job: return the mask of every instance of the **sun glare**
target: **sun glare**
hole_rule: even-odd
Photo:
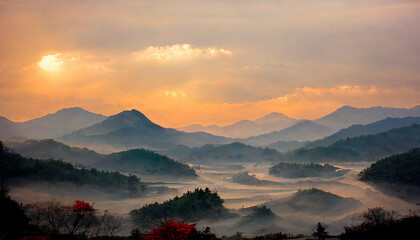
[[[50,72],[54,72],[60,70],[63,63],[63,61],[57,57],[61,54],[56,54],[54,55],[49,55],[43,56],[41,61],[38,64],[40,68],[46,71]]]

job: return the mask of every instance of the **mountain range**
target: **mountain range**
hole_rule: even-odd
[[[299,120],[291,118],[281,113],[274,112],[267,115],[257,119],[253,121],[249,120],[242,120],[226,126],[211,125],[205,126],[198,124],[194,124],[183,127],[178,129],[187,132],[196,132],[200,131],[210,133],[215,135],[233,138],[246,138],[259,135],[286,128],[291,126],[299,121]]]
[[[140,112],[134,109],[129,111],[124,111],[118,114],[109,117],[103,121],[93,125],[65,135],[60,139],[62,142],[77,146],[81,145],[85,146],[89,146],[93,148],[100,146],[109,146],[118,149],[144,147],[154,149],[166,149],[180,144],[188,146],[199,146],[210,143],[224,143],[228,141],[226,138],[209,134],[204,132],[188,133],[169,128],[165,128],[152,122],[144,115]]]
[[[211,125],[205,126],[198,124],[189,125],[178,129],[180,130],[190,132],[202,131],[216,135],[233,138],[249,138],[255,136],[266,134],[276,131],[280,131],[284,129],[292,126],[302,121],[302,120],[291,118],[281,113],[274,112],[260,118],[253,120],[242,120],[226,126]],[[367,124],[390,117],[395,118],[410,117],[408,116],[420,117],[420,105],[412,108],[391,108],[383,107],[357,108],[349,106],[344,106],[321,118],[314,120],[316,124],[328,127],[334,132],[355,124]]]
[[[24,137],[25,138],[38,139],[53,138],[62,136],[64,134],[75,131],[81,128],[87,127],[106,119],[107,117],[103,115],[90,112],[79,107],[69,108],[62,109],[54,113],[27,121],[23,122],[14,122],[0,116],[0,138]]]
[[[235,136],[258,135],[249,137],[237,138],[231,138],[215,135],[205,132],[186,132],[163,127],[151,121],[143,114],[136,110],[124,111],[109,117],[89,112],[78,107],[63,109],[52,114],[24,122],[13,122],[0,116],[0,139],[20,139],[24,138],[37,139],[53,138],[67,144],[74,146],[87,146],[91,149],[102,152],[105,148],[108,152],[119,151],[131,148],[171,149],[179,145],[194,147],[210,144],[223,144],[235,142],[241,142],[255,146],[268,146],[283,150],[289,150],[303,145],[308,141],[317,140],[329,136],[341,128],[345,128],[355,124],[367,124],[390,117],[398,118],[410,116],[420,117],[420,106],[408,109],[404,108],[386,108],[382,107],[358,108],[343,106],[332,113],[314,121],[293,119],[280,113],[272,113],[253,121],[243,120],[229,126],[221,127],[214,125],[208,126],[209,132],[219,131],[217,134]],[[317,145],[326,146],[340,139],[368,133],[375,134],[381,131],[385,131],[395,127],[407,126],[411,123],[418,123],[416,119],[390,120],[371,126],[367,126],[368,130],[361,126],[353,126],[349,129],[340,131],[323,142],[311,143],[310,147]],[[195,129],[191,127],[184,130],[200,130],[197,124]],[[258,134],[265,131],[269,133]]]

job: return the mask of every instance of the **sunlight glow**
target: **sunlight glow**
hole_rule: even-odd
[[[54,55],[49,55],[43,56],[41,61],[38,64],[40,68],[46,71],[51,72],[55,72],[60,70],[62,65],[63,65],[63,61],[59,58],[60,54],[59,53]]]

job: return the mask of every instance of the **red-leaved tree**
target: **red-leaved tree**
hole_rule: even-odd
[[[195,224],[191,224],[181,223],[173,221],[168,222],[164,223],[162,227],[153,229],[148,235],[144,236],[143,240],[144,239],[147,240],[161,240],[165,239],[170,240],[186,240],[190,234],[195,228]]]

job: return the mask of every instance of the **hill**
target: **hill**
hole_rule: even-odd
[[[275,161],[279,160],[280,153],[275,150],[266,148],[250,146],[239,142],[234,142],[234,143],[219,145],[213,145],[209,144],[204,146],[191,148],[183,146],[177,146],[177,147],[164,152],[164,153],[173,158],[179,161],[191,163],[202,163],[225,162],[241,162],[239,163],[248,162]]]
[[[17,136],[35,139],[54,138],[66,134],[102,121],[107,118],[105,116],[87,111],[79,107],[75,107],[71,108],[65,108],[51,114],[24,122],[13,122],[2,117],[0,117],[0,138],[9,138]]]
[[[190,222],[197,221],[202,219],[219,217],[228,211],[223,207],[223,201],[216,192],[212,192],[207,187],[205,190],[196,188],[193,192],[189,191],[180,197],[177,196],[160,204],[158,203],[144,205],[142,208],[133,210],[129,213],[135,223],[140,224],[160,223],[162,219],[168,219],[177,218],[183,221]]]
[[[23,143],[8,143],[7,146],[26,157],[45,159],[61,159],[64,161],[74,163],[85,166],[101,169],[127,172],[145,175],[153,175],[171,177],[196,177],[195,171],[184,164],[177,162],[172,159],[149,150],[141,149],[136,149],[105,155],[83,148],[71,147],[62,143],[49,139],[45,140],[29,140]]]
[[[413,125],[414,124],[420,124],[420,117],[408,117],[404,118],[387,118],[370,124],[364,125],[353,125],[345,129],[343,129],[323,139],[307,143],[304,147],[308,148],[320,146],[327,146],[339,140],[344,139],[350,137],[354,137],[363,135],[374,134],[391,130],[395,128],[399,128]]]
[[[234,175],[230,178],[228,180],[234,183],[236,183],[246,185],[260,186],[277,185],[281,185],[281,183],[271,181],[263,180],[258,179],[255,175],[251,174],[247,171],[243,172],[240,172]]]
[[[126,172],[142,174],[146,174],[176,177],[195,177],[197,176],[194,170],[187,165],[175,161],[167,157],[146,149],[134,149],[130,150],[106,155],[104,159],[93,165],[101,169],[112,170],[116,170]]]
[[[283,161],[331,162],[334,161],[374,161],[380,158],[396,153],[402,153],[420,145],[420,125],[415,124],[411,126],[394,129],[373,135],[360,136],[337,141],[333,144],[326,147],[302,148],[287,153],[283,155]]]
[[[404,108],[393,108],[381,107],[361,108],[357,108],[349,106],[343,106],[332,113],[325,116],[315,121],[316,123],[330,127],[337,130],[356,124],[367,124],[387,118],[391,117],[394,118],[399,118],[412,116],[416,117],[420,117],[420,109],[418,106],[410,109]]]
[[[91,169],[83,169],[75,168],[72,164],[56,160],[40,160],[29,158],[25,158],[18,154],[10,152],[3,148],[1,141],[0,144],[1,166],[1,174],[9,184],[16,183],[16,180],[23,180],[29,182],[39,182],[58,183],[63,182],[72,183],[78,186],[87,185],[104,190],[122,191],[134,193],[145,190],[146,185],[140,181],[140,179],[133,175],[127,176],[117,172],[113,172],[99,171],[93,168]]]
[[[355,199],[351,198],[346,198],[315,188],[304,190],[300,190],[291,196],[286,198],[277,200],[263,204],[263,205],[268,207],[272,209],[278,214],[290,212],[297,213],[304,213],[323,216],[338,216],[342,214],[356,209],[361,206],[361,202]]]
[[[314,163],[309,164],[289,163],[278,163],[269,169],[269,174],[277,177],[290,178],[295,178],[318,177],[322,177],[329,178],[342,176],[349,172],[349,170],[339,168],[329,164],[319,165],[321,164],[312,164]]]
[[[101,122],[88,127],[66,135],[60,139],[65,143],[69,143],[73,145],[102,146],[110,146],[118,149],[125,148],[131,148],[146,147],[156,149],[166,149],[174,146],[178,144],[183,144],[189,146],[197,146],[212,143],[220,143],[228,141],[228,139],[201,132],[193,133],[189,133],[183,132],[173,129],[161,127],[148,119],[145,115],[134,109],[130,111],[124,111],[108,118]]]
[[[264,146],[281,141],[305,141],[319,139],[329,135],[334,132],[329,127],[318,124],[312,121],[303,120],[290,127],[284,129],[280,131],[275,131],[270,133],[248,138],[241,140],[245,143],[255,146]]]
[[[374,163],[369,167],[360,172],[359,176],[359,180],[371,183],[391,183],[396,184],[411,185],[416,186],[420,188],[420,148],[416,148],[412,150],[401,154],[393,155],[382,159]]]

